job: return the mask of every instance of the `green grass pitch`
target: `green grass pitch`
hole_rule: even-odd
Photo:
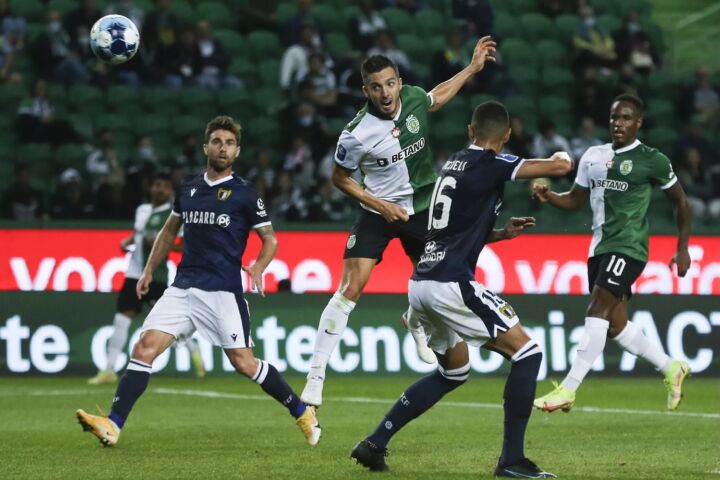
[[[139,401],[115,448],[103,448],[91,434],[82,432],[73,415],[76,408],[94,411],[96,403],[107,409],[115,387],[87,387],[84,378],[0,378],[0,470],[2,478],[38,479],[43,478],[131,478],[352,479],[356,478],[459,479],[491,478],[502,440],[502,378],[486,378],[476,375],[424,416],[409,425],[391,442],[388,474],[369,473],[349,459],[350,448],[372,430],[401,391],[417,377],[345,377],[333,374],[326,384],[325,405],[318,411],[324,435],[316,449],[308,446],[286,410],[268,399],[256,385],[240,377],[226,376],[203,379],[154,377],[145,395]],[[664,413],[664,389],[660,378],[632,378],[612,379],[592,377],[582,386],[574,412],[546,414],[534,412],[528,428],[526,454],[541,466],[565,479],[720,479],[720,379],[688,378],[684,402],[676,414]],[[291,377],[290,382],[299,392],[303,378]],[[548,381],[539,383],[538,391],[544,393],[551,388]]]

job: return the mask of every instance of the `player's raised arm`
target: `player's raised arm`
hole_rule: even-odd
[[[484,36],[476,44],[470,64],[451,78],[439,84],[431,90],[430,94],[432,95],[433,103],[428,111],[437,111],[452,99],[469,79],[484,68],[486,61],[495,62],[496,42],[489,36]]]
[[[136,292],[139,299],[148,292],[154,270],[159,266],[161,262],[165,262],[169,252],[173,245],[178,232],[182,224],[180,216],[171,213],[155,240],[141,277],[138,281],[136,288]]]
[[[242,269],[250,274],[253,288],[264,297],[264,290],[262,278],[263,273],[275,255],[278,243],[272,225],[268,224],[255,229],[262,242],[262,246],[257,258],[251,267],[243,266]]]
[[[572,160],[566,152],[556,152],[550,158],[542,159],[527,159],[522,163],[515,174],[515,178],[520,179],[529,179],[565,175],[572,171],[573,165]]]
[[[691,224],[691,213],[686,195],[682,187],[678,181],[670,187],[665,189],[664,191],[668,198],[673,202],[676,224],[678,231],[676,252],[670,262],[670,269],[674,263],[677,267],[677,273],[679,277],[684,277],[690,267],[691,261],[688,251],[688,246]]]
[[[551,190],[546,185],[534,184],[533,189],[532,197],[536,200],[542,203],[549,203],[554,206],[561,209],[570,210],[578,209],[584,205],[589,197],[589,185],[586,170],[587,162],[586,158],[587,152],[579,162],[577,174],[575,182],[570,190],[562,193],[558,193]],[[552,158],[559,154],[555,153]],[[523,177],[527,179],[533,177]],[[518,177],[522,178],[518,173]]]
[[[351,177],[352,172],[336,164],[333,169],[332,180],[334,185],[346,194],[361,203],[380,213],[387,222],[391,223],[397,221],[408,222],[409,216],[406,210],[398,205],[378,198],[370,194]]]

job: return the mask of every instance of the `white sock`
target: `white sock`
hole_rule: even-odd
[[[197,341],[193,338],[188,338],[185,343],[185,345],[188,350],[191,354],[195,352],[199,347]]]
[[[319,323],[310,369],[307,378],[316,377],[324,379],[326,367],[331,354],[336,347],[347,325],[349,315],[355,307],[355,303],[349,300],[339,293],[335,293],[322,313]]]
[[[666,374],[673,360],[663,351],[662,346],[654,343],[645,335],[641,328],[629,320],[626,326],[614,339],[621,347],[630,353],[648,360],[659,371]]]
[[[114,329],[113,333],[108,341],[107,348],[107,361],[105,371],[114,371],[114,367],[117,359],[127,342],[129,328],[131,324],[131,318],[119,312],[115,314],[113,323]]]
[[[591,368],[596,359],[602,354],[606,341],[609,324],[607,320],[596,317],[586,317],[583,336],[578,346],[577,355],[568,374],[560,385],[571,391],[576,391]]]

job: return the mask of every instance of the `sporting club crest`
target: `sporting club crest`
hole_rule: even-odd
[[[633,168],[633,164],[632,160],[625,160],[620,163],[619,168],[619,172],[623,175],[627,175],[631,172]]]
[[[350,235],[347,241],[347,249],[351,249],[355,246],[356,242],[356,237],[353,233],[353,235]]]
[[[420,129],[420,123],[416,116],[415,116],[411,114],[407,117],[406,122],[406,126],[409,132],[413,133],[414,134],[418,133]]]

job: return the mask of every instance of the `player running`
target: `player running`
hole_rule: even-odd
[[[168,271],[165,262],[161,263],[155,271],[153,280],[149,287],[148,294],[141,299],[136,296],[135,289],[138,280],[141,276],[144,265],[156,236],[172,211],[171,199],[174,193],[171,175],[162,172],[154,175],[150,190],[150,202],[139,205],[136,210],[133,234],[123,239],[120,244],[124,251],[132,251],[122,287],[118,297],[116,311],[113,322],[113,332],[108,341],[107,346],[106,364],[96,375],[88,380],[88,384],[97,385],[114,383],[118,380],[114,368],[119,354],[125,347],[132,318],[141,312],[143,303],[147,303],[152,307],[166,289],[168,281]],[[190,352],[193,366],[197,377],[204,377],[205,371],[197,342],[189,337],[185,344]],[[173,250],[182,251],[181,243],[172,246]]]
[[[318,444],[321,432],[313,407],[305,405],[273,366],[253,356],[248,305],[243,297],[241,262],[250,230],[255,230],[261,239],[262,245],[256,262],[249,267],[242,267],[250,276],[254,288],[263,293],[262,274],[276,252],[277,240],[262,201],[249,183],[233,174],[232,166],[240,152],[240,126],[227,116],[219,116],[208,123],[205,133],[206,143],[203,147],[207,158],[207,169],[204,174],[189,178],[182,186],[175,200],[172,212],[156,239],[144,270],[136,286],[137,297],[148,294],[154,272],[167,256],[180,227],[184,227],[184,252],[174,283],[162,295],[144,322],[140,339],[135,346],[127,369],[120,381],[113,400],[111,413],[107,417],[91,415],[79,409],[75,414],[84,429],[93,433],[106,446],[115,445],[134,404],[146,389],[154,360],[176,340],[190,337],[196,330],[214,344],[221,347],[236,370],[260,385],[264,391],[288,409],[310,445]]]
[[[476,106],[468,132],[472,142],[470,147],[453,155],[443,166],[433,191],[424,250],[409,284],[410,308],[427,333],[429,346],[438,357],[438,370],[409,387],[386,415],[373,433],[354,447],[351,456],[364,466],[376,471],[388,470],[385,460],[388,442],[405,425],[429,409],[448,393],[463,384],[468,378],[470,369],[467,343],[500,353],[512,363],[504,392],[504,438],[502,452],[495,470],[496,477],[551,478],[556,476],[543,470],[524,455],[524,435],[531,411],[542,354],[540,347],[528,336],[511,306],[475,280],[475,268],[481,251],[486,243],[515,238],[526,228],[535,225],[532,217],[511,218],[502,230],[493,230],[502,202],[504,183],[509,180],[563,175],[572,170],[572,162],[565,152],[561,152],[542,160],[525,160],[512,155],[498,154],[510,137],[508,112],[502,104],[492,101]]]
[[[583,206],[589,197],[593,214],[593,236],[589,250],[588,277],[591,295],[586,315],[584,334],[578,346],[577,356],[564,380],[550,393],[533,401],[536,408],[551,412],[560,409],[568,413],[575,401],[576,392],[595,361],[602,354],[608,336],[615,339],[623,349],[647,360],[663,373],[667,392],[667,410],[676,410],[682,398],[682,382],[691,371],[687,362],[672,359],[663,351],[662,346],[651,341],[638,326],[628,320],[627,303],[632,294],[631,286],[643,271],[648,257],[648,221],[646,216],[653,185],[661,188],[674,204],[678,231],[676,252],[669,265],[677,264],[677,273],[682,278],[688,270],[691,262],[688,251],[690,228],[690,212],[686,196],[667,157],[657,150],[641,143],[636,137],[642,124],[644,106],[641,99],[633,95],[624,94],[615,98],[611,108],[609,124],[612,143],[589,148],[580,160],[574,185],[569,192],[555,193],[544,186],[534,185],[534,196],[541,202],[563,209],[577,209]]]
[[[328,361],[347,325],[349,316],[357,303],[375,265],[381,262],[384,250],[393,238],[399,238],[406,253],[415,266],[422,252],[427,222],[427,211],[437,173],[429,143],[428,112],[435,112],[452,99],[464,84],[489,61],[495,62],[495,42],[489,37],[483,37],[476,44],[470,64],[452,78],[438,85],[428,93],[416,86],[403,85],[396,65],[384,55],[371,56],[362,64],[363,91],[368,100],[366,105],[341,133],[336,150],[332,181],[342,191],[359,202],[362,210],[348,238],[344,255],[342,279],[338,288],[321,315],[306,385],[301,395],[305,403],[320,406]],[[420,358],[429,364],[436,361],[432,352],[428,349],[422,327],[406,312],[402,319],[415,340]],[[358,168],[363,174],[363,185],[358,184],[351,176]]]

